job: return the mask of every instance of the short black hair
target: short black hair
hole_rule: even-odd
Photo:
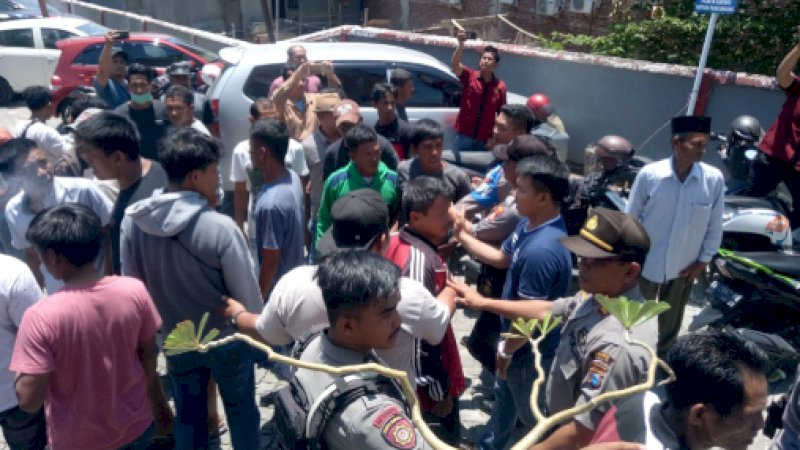
[[[298,69],[298,65],[293,63],[289,63],[284,65],[281,70],[281,76],[285,82],[290,77],[290,73],[294,73]]]
[[[393,70],[390,75],[390,82],[395,88],[399,88],[405,85],[409,81],[413,81],[413,75],[407,70],[402,68],[398,68]]]
[[[162,141],[159,153],[159,160],[167,175],[169,181],[173,183],[182,183],[190,172],[197,170],[203,170],[220,159],[221,155],[219,143],[213,138],[192,128],[184,127],[176,130],[170,134]]]
[[[96,96],[87,96],[82,97],[75,100],[69,105],[69,114],[75,119],[88,108],[96,108],[105,110],[109,108],[108,104],[100,97]]]
[[[192,106],[194,103],[194,94],[191,89],[185,86],[181,85],[171,85],[167,90],[164,95],[165,99],[168,98],[178,98],[183,100],[187,105]]]
[[[506,104],[501,107],[501,112],[509,119],[509,123],[512,127],[525,133],[528,133],[537,121],[531,110],[525,104]]]
[[[452,191],[446,183],[439,179],[428,176],[418,176],[406,184],[403,191],[401,203],[402,209],[402,218],[405,223],[409,223],[411,212],[415,212],[425,214],[439,197],[443,197],[450,200],[452,196]]]
[[[250,117],[255,120],[259,120],[260,116],[260,109],[262,108],[267,109],[271,108],[275,105],[270,98],[264,97],[257,97],[253,102],[250,107],[249,111]]]
[[[71,264],[76,267],[82,267],[93,262],[99,255],[103,240],[101,220],[97,214],[86,206],[76,203],[63,203],[39,212],[33,219],[25,235],[26,239],[41,251],[52,250],[57,254],[63,257]]]
[[[13,138],[0,146],[0,173],[7,175],[14,175],[24,161],[33,149],[39,145],[33,140],[25,138]]]
[[[428,118],[424,118],[419,120],[412,125],[409,137],[410,145],[417,146],[424,141],[434,139],[443,139],[444,134],[441,125],[435,120]]]
[[[272,155],[273,159],[277,162],[282,164],[284,162],[288,149],[290,135],[288,127],[282,122],[276,119],[265,119],[263,120],[258,120],[254,123],[250,133],[250,138],[257,141],[268,148]]]
[[[127,70],[126,79],[130,82],[131,76],[136,75],[141,75],[145,77],[149,83],[155,78],[155,73],[153,69],[140,63],[133,63],[128,66]]]
[[[126,64],[130,61],[128,53],[123,50],[119,49],[121,50],[116,50],[112,55],[112,60],[118,57],[123,58]]]
[[[384,99],[387,94],[394,96],[394,89],[391,84],[385,82],[381,82],[373,85],[371,93],[371,99],[374,104],[383,99]]]
[[[115,112],[103,111],[82,122],[74,131],[76,141],[82,141],[88,143],[104,152],[108,156],[117,151],[121,152],[127,156],[129,160],[136,161],[140,156],[140,136],[134,123],[126,117]]]
[[[499,63],[500,61],[500,55],[499,50],[495,47],[491,45],[488,45],[482,50],[481,55],[484,53],[492,53],[494,57],[495,61],[495,63]]]
[[[379,255],[366,250],[356,250],[354,251],[336,252],[326,257],[318,267],[315,276],[322,293],[331,326],[335,326],[339,317],[346,315],[357,318],[361,311],[372,304],[388,298],[399,290],[400,270],[395,264]]]
[[[524,158],[518,162],[516,168],[518,177],[525,177],[529,178],[537,190],[549,193],[553,202],[560,205],[564,202],[569,192],[569,170],[565,164],[550,156],[543,154],[538,154]]]
[[[52,102],[52,94],[49,88],[44,86],[36,85],[34,86],[29,86],[23,90],[22,95],[28,108],[32,111],[37,111],[42,109]]]
[[[342,147],[349,152],[355,151],[361,144],[378,141],[377,134],[374,129],[362,123],[359,123],[349,130],[342,139]]]
[[[755,344],[738,335],[735,331],[710,329],[681,336],[668,352],[667,362],[674,372],[676,379],[665,387],[670,401],[677,410],[681,411],[699,403],[712,405],[717,413],[725,418],[746,399],[742,377],[742,367],[757,374],[767,374],[770,368],[770,362],[767,355]]]

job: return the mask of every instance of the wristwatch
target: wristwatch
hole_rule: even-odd
[[[243,309],[234,313],[230,320],[230,324],[236,329],[238,328],[237,325],[237,320],[239,315],[245,312],[247,312]]]
[[[497,352],[498,356],[502,359],[512,359],[513,355],[514,354],[506,354],[505,351],[505,340],[500,340],[498,343]]]

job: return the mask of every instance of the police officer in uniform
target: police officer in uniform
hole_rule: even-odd
[[[396,307],[400,299],[399,285],[400,271],[394,264],[379,255],[363,250],[331,254],[318,268],[316,278],[323,295],[331,326],[323,333],[309,342],[300,359],[305,361],[341,366],[380,361],[373,350],[391,348],[401,328],[401,319]],[[412,424],[408,404],[402,396],[389,393],[379,393],[372,395],[365,395],[335,410],[322,431],[322,439],[329,450],[426,449],[430,448]],[[308,404],[312,405],[333,385],[341,386],[349,377],[334,377],[319,371],[300,369],[294,375],[307,396]],[[378,377],[374,374],[358,374],[360,378]]]
[[[649,237],[641,224],[631,216],[624,213],[603,208],[595,208],[584,224],[579,234],[560,239],[563,244],[579,257],[579,273],[581,290],[574,296],[551,301],[533,300],[504,301],[484,298],[473,289],[455,281],[450,283],[462,296],[456,299],[466,307],[490,311],[512,319],[518,317],[543,319],[548,313],[565,318],[561,338],[547,382],[547,394],[548,414],[552,415],[576,405],[585,404],[602,393],[632,386],[645,381],[650,355],[641,347],[627,343],[621,323],[606,312],[594,298],[595,294],[639,300],[643,299],[638,287],[639,275],[650,245]],[[597,425],[611,404],[603,404],[591,411],[577,416],[557,430],[534,449],[578,449],[588,444]],[[657,339],[657,324],[652,320],[632,330],[632,337],[655,347]],[[509,341],[504,344],[504,353],[500,357],[510,359],[514,351],[523,346],[522,340]],[[504,376],[505,369],[498,360],[498,376]]]

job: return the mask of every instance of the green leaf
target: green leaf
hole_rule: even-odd
[[[203,345],[206,345],[219,335],[220,331],[215,328],[208,331],[210,332],[203,338],[202,339],[200,343]]]
[[[641,309],[638,314],[638,316],[633,325],[636,326],[649,320],[666,311],[671,308],[668,303],[651,300],[643,303]]]
[[[632,301],[623,296],[616,298],[612,298],[602,295],[596,295],[595,298],[608,312],[619,320],[625,329],[629,330],[633,327],[651,319],[661,313],[669,309],[669,305],[663,302],[649,301],[644,302]]]
[[[166,337],[164,345],[165,355],[171,356],[196,350],[197,336],[195,332],[195,327],[193,322],[187,320],[177,324],[174,330]]]
[[[209,314],[210,313],[206,312],[202,315],[201,320],[199,326],[197,330],[197,336],[199,339],[202,335],[203,337],[203,332],[209,317]]]

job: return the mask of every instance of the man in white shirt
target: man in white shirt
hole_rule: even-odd
[[[329,326],[327,313],[322,293],[314,276],[318,266],[299,266],[288,273],[277,283],[261,315],[248,313],[239,302],[229,298],[225,316],[232,320],[237,329],[271,345],[285,345],[301,338],[311,332],[320,330]],[[402,319],[401,330],[393,347],[378,351],[378,355],[391,367],[406,372],[413,386],[416,382],[418,358],[415,351],[415,340],[420,339],[434,345],[438,344],[443,338],[455,308],[455,290],[445,287],[446,295],[441,294],[435,299],[422,284],[407,278],[400,278],[401,299],[397,307]],[[384,252],[389,241],[389,210],[381,196],[371,189],[360,189],[349,193],[334,203],[332,231],[326,234],[320,243],[320,251],[325,254],[352,249],[367,249],[380,254]]]
[[[29,414],[19,408],[18,401],[15,390],[15,373],[8,370],[9,365],[16,340],[16,334],[25,311],[43,296],[34,276],[25,264],[17,258],[0,254],[0,367],[0,423],[6,443],[12,450],[45,448],[47,444],[46,428],[43,408],[34,414]]]
[[[82,204],[95,212],[100,217],[103,228],[105,245],[110,245],[108,226],[110,222],[113,204],[92,181],[84,178],[56,177],[52,175],[51,166],[43,151],[37,147],[34,142],[26,139],[16,139],[8,143],[0,158],[14,162],[7,165],[9,171],[2,176],[20,177],[21,191],[7,202],[5,214],[11,236],[11,244],[16,248],[25,251],[26,262],[40,284],[46,287],[48,294],[53,294],[63,286],[63,282],[54,278],[41,263],[38,256],[25,236],[31,221],[39,212],[60,204],[70,202]],[[99,273],[110,273],[110,259],[104,257],[107,251],[103,250],[97,260],[96,265]]]
[[[661,356],[671,347],[678,335],[687,301],[694,281],[705,268],[717,251],[721,242],[725,184],[722,173],[717,169],[700,161],[709,142],[711,119],[706,117],[683,116],[672,119],[672,139],[673,155],[666,159],[649,164],[640,171],[632,187],[626,211],[641,222],[649,234],[652,244],[642,271],[640,287],[645,299],[657,299],[669,303],[671,308],[659,316],[659,333],[658,352]]]
[[[262,177],[252,168],[250,152],[250,143],[248,138],[237,144],[233,151],[230,175],[230,181],[234,183],[234,220],[244,233],[244,221],[251,209],[250,192],[258,192]],[[284,160],[286,167],[294,171],[305,184],[309,173],[303,147],[298,141],[290,138],[288,151]],[[278,119],[278,112],[271,100],[264,97],[259,97],[251,105],[249,118],[251,125],[257,120],[272,119]],[[248,223],[248,229],[252,230],[252,219]]]
[[[31,118],[17,123],[12,133],[13,137],[31,139],[44,151],[49,161],[53,163],[63,154],[71,149],[68,141],[53,128],[47,125],[46,121],[53,116],[54,108],[52,101],[52,94],[46,86],[32,86],[25,89],[22,95],[31,113]]]

